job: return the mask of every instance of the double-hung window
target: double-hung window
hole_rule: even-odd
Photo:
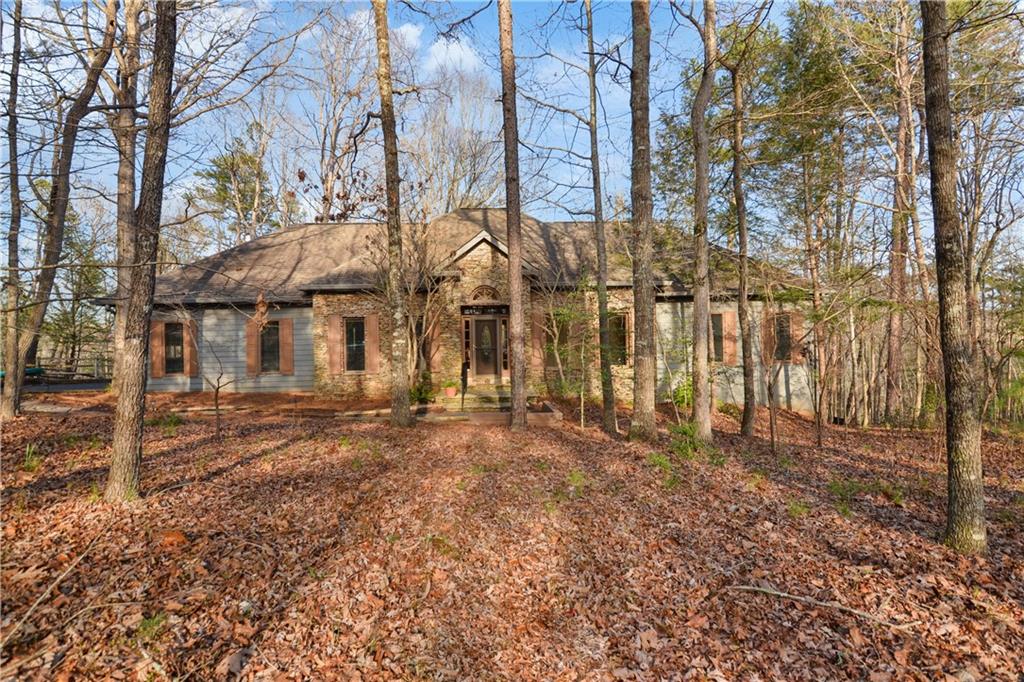
[[[280,323],[277,321],[270,321],[265,323],[260,332],[260,372],[276,372],[280,371]]]
[[[184,360],[184,324],[175,322],[166,322],[164,326],[164,374],[183,374],[185,369]]]
[[[361,317],[344,318],[345,350],[345,372],[361,372],[366,370],[365,318]]]

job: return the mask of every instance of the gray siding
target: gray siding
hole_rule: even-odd
[[[656,318],[658,346],[657,368],[659,397],[669,397],[677,384],[687,376],[690,370],[692,303],[679,301],[658,301],[656,305]],[[813,412],[813,369],[807,361],[800,364],[782,363],[776,386],[776,393],[781,407],[802,412]],[[721,402],[743,405],[742,345],[737,324],[737,366],[729,367],[719,366],[715,368],[714,385],[715,399]],[[768,393],[761,362],[761,322],[763,318],[763,303],[755,301],[751,303],[754,348],[756,395],[759,404],[768,405]],[[737,310],[734,302],[711,302],[711,313]]]
[[[189,377],[182,374],[172,374],[157,378],[148,377],[147,390],[152,391],[186,392],[203,390],[202,367],[202,358],[200,354],[200,376],[194,377]],[[185,321],[190,317],[190,312],[183,310],[154,310],[153,316],[154,320],[173,321]],[[196,318],[201,340],[202,332],[201,311],[195,311],[191,315]]]
[[[227,392],[300,392],[313,391],[313,374],[312,307],[295,307],[270,309],[269,320],[289,318],[293,320],[294,369],[293,375],[269,374],[248,377],[246,370],[246,322],[254,312],[253,308],[233,307],[229,308],[207,308],[190,311],[198,326],[199,377],[169,376],[150,380],[147,389],[153,391],[187,391],[212,390],[211,383],[216,383],[218,375],[223,371],[222,383],[231,382],[221,389]],[[179,319],[184,314],[174,311],[158,314],[159,319]]]

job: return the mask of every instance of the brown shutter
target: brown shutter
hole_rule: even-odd
[[[791,311],[789,317],[790,321],[791,353],[790,361],[793,363],[802,363],[804,360],[803,351],[804,343],[802,339],[804,335],[804,316],[802,312],[798,311]]]
[[[294,375],[294,369],[293,320],[290,318],[283,318],[278,320],[279,330],[279,372],[283,375]]]
[[[723,356],[723,364],[727,366],[735,366],[737,363],[737,321],[736,312],[732,311],[723,311],[722,316]]]
[[[152,320],[150,328],[150,378],[162,378],[165,374],[165,355],[164,332],[164,321]]]
[[[379,369],[380,341],[379,336],[379,323],[377,314],[369,314],[364,317],[365,333],[365,371],[369,374],[377,373]]]
[[[249,318],[246,323],[246,367],[247,375],[251,376],[255,376],[259,374],[261,365],[259,356],[260,346],[259,340],[260,334],[259,324],[257,320]]]
[[[775,314],[770,308],[765,307],[762,319],[762,362],[764,366],[768,367],[772,366],[774,362],[775,342]]]
[[[531,307],[531,344],[532,348],[531,363],[534,369],[543,371],[545,358],[544,347],[544,338],[543,311],[539,305]]]
[[[193,377],[199,376],[199,359],[197,322],[193,319],[188,319],[183,324],[184,363],[186,376]]]
[[[442,367],[442,355],[443,351],[441,339],[441,332],[442,320],[439,318],[434,321],[433,326],[428,335],[428,347],[427,349],[429,354],[428,363],[429,370],[433,373],[439,372]]]
[[[342,355],[343,348],[342,329],[342,317],[338,314],[329,314],[326,323],[327,325],[326,336],[328,363],[328,367],[330,375],[336,375],[341,374],[343,370]]]

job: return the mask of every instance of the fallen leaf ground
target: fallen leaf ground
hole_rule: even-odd
[[[654,448],[567,426],[521,433],[464,424],[423,424],[405,431],[374,424],[266,414],[230,414],[219,442],[209,417],[157,418],[146,428],[143,499],[121,508],[100,501],[109,452],[110,409],[102,408],[65,415],[32,415],[3,426],[2,674],[4,678],[253,679],[943,679],[1018,679],[1024,660],[1024,441],[991,434],[984,443],[991,551],[986,559],[959,558],[936,542],[944,514],[944,474],[938,433],[832,428],[819,450],[807,421],[783,416],[784,453],[771,455],[762,428],[753,440],[739,437],[734,419],[716,414],[718,450],[689,456],[668,435]]]

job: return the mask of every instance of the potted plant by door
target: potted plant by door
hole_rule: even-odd
[[[458,387],[459,385],[457,381],[451,379],[443,381],[442,388],[445,396],[451,398],[456,397],[458,393]]]

